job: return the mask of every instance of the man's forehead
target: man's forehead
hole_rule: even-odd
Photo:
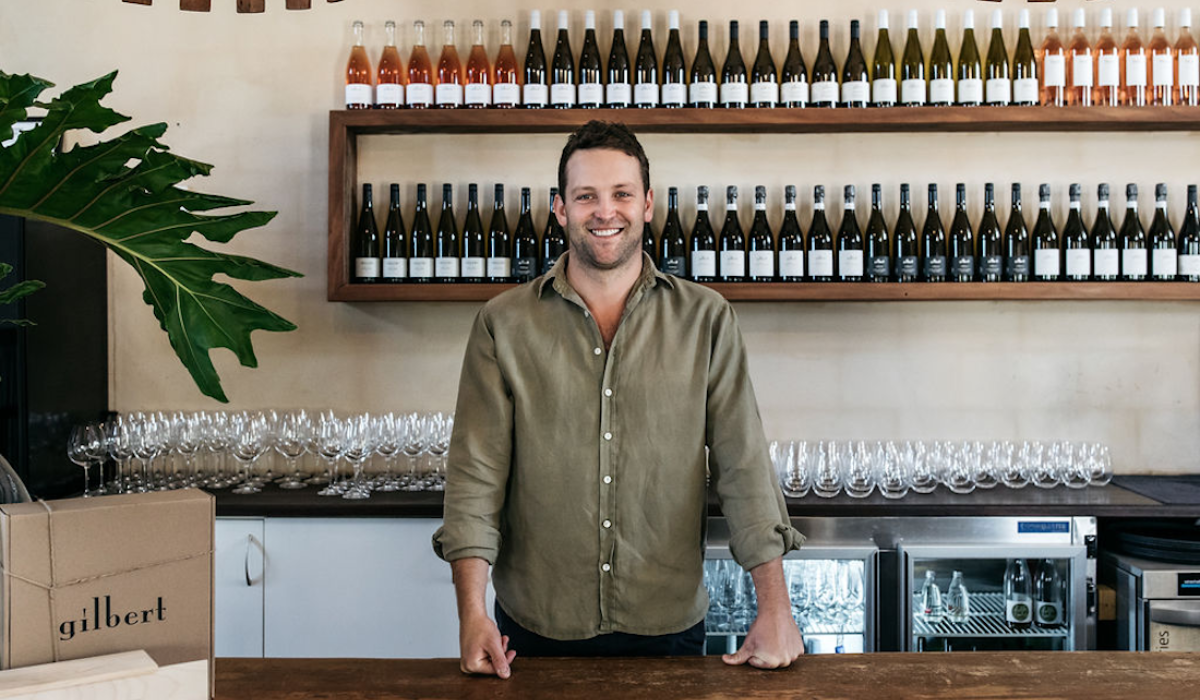
[[[637,158],[618,149],[606,148],[593,148],[575,151],[569,158],[565,167],[568,187],[593,187],[602,185],[609,186],[633,186],[641,181],[640,164]],[[587,182],[571,182],[572,172],[578,170],[576,166],[584,162],[591,166],[600,166],[602,162],[602,167],[589,167],[587,173],[589,177]],[[603,172],[602,182],[597,180]]]

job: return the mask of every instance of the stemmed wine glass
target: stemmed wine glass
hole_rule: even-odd
[[[245,495],[261,492],[261,486],[252,477],[253,465],[266,450],[268,438],[268,427],[266,417],[259,413],[241,412],[233,415],[230,420],[231,450],[236,460],[243,466],[245,473],[243,481],[232,493]]]
[[[97,423],[90,422],[73,426],[68,443],[68,456],[71,461],[83,468],[85,481],[82,497],[88,497],[102,493],[93,494],[90,490],[90,479],[89,472],[92,462],[98,459],[97,455],[106,454],[105,440],[101,426]]]
[[[195,414],[186,414],[178,412],[173,415],[172,420],[175,430],[174,450],[184,459],[184,472],[179,475],[178,484],[185,487],[195,487],[197,482],[196,454],[200,448],[203,438],[199,417]]]
[[[375,489],[382,492],[398,491],[400,487],[394,477],[393,466],[401,445],[404,423],[396,417],[394,413],[388,412],[374,418],[373,422],[375,431],[378,436],[377,453],[384,458],[384,472],[379,478]]]
[[[364,499],[370,497],[370,491],[363,479],[363,472],[366,460],[374,453],[376,446],[376,436],[369,414],[360,414],[346,420],[343,427],[346,438],[344,455],[353,467],[353,473],[352,482],[341,496],[346,499]]]
[[[159,420],[157,415],[153,413],[145,414],[139,413],[134,416],[132,424],[134,428],[134,454],[142,464],[142,477],[137,492],[147,492],[153,490],[155,485],[152,476],[152,468],[153,460],[159,456],[166,441],[165,434],[165,427]]]
[[[209,489],[224,489],[235,483],[235,479],[225,474],[224,467],[226,456],[232,443],[230,429],[230,419],[229,414],[223,411],[218,411],[204,414],[201,421],[204,427],[204,448],[210,455],[210,459],[213,463],[212,474],[205,481],[204,486]]]
[[[132,475],[129,469],[130,462],[134,457],[134,432],[128,417],[118,414],[109,419],[105,426],[106,441],[109,455],[115,462],[117,466],[117,471],[114,486],[117,493],[127,493],[131,488]]]
[[[417,469],[418,459],[425,451],[428,444],[425,423],[420,413],[407,413],[404,418],[406,427],[404,440],[401,448],[408,460],[408,472],[404,490],[409,491],[420,491],[423,487],[422,481]]]
[[[327,486],[317,493],[321,496],[341,496],[344,488],[337,481],[338,462],[346,450],[346,438],[342,422],[331,410],[321,414],[314,431],[314,452],[326,460],[329,465],[329,472],[330,478]]]
[[[453,413],[434,412],[426,416],[426,429],[428,436],[428,445],[427,450],[430,456],[431,467],[425,483],[428,490],[441,491],[445,488],[444,482],[446,465],[445,460],[453,430],[454,417]]]
[[[286,473],[278,488],[290,490],[306,488],[307,484],[303,480],[299,467],[299,461],[306,451],[310,439],[311,427],[311,420],[304,410],[286,412],[277,422],[274,449],[287,461]]]

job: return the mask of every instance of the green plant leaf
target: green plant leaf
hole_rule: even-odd
[[[302,276],[296,272],[251,258],[211,251],[187,241],[194,232],[213,243],[226,243],[242,231],[267,225],[276,212],[248,211],[212,215],[201,212],[253,204],[244,200],[189,191],[176,185],[191,178],[208,175],[213,166],[173,155],[159,139],[168,128],[162,123],[138,127],[101,143],[58,151],[65,133],[83,128],[99,134],[129,118],[99,104],[111,90],[116,72],[69,89],[46,104],[37,100],[52,83],[27,75],[10,75],[0,71],[0,136],[9,134],[14,124],[27,118],[30,107],[42,107],[46,112],[38,126],[19,135],[15,143],[0,151],[0,212],[45,220],[77,231],[105,245],[136,270],[145,284],[144,298],[167,333],[172,347],[203,393],[223,402],[227,400],[208,352],[220,346],[233,351],[243,366],[258,366],[249,335],[255,330],[290,331],[297,326],[250,300],[229,285],[214,280],[215,274],[252,281]]]
[[[43,282],[36,280],[28,280],[13,285],[6,289],[0,289],[0,307],[14,302],[29,295],[45,286]],[[11,325],[22,326],[37,325],[32,321],[21,319],[8,319],[0,318],[0,324],[7,323]],[[11,272],[13,268],[10,264],[0,262],[0,280],[5,279]]]

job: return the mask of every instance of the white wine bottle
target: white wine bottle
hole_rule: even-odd
[[[908,14],[908,31],[900,69],[900,102],[906,106],[924,106],[927,101],[927,83],[924,56],[920,43],[918,31],[918,11],[910,10]],[[945,54],[947,65],[949,61],[948,49]],[[952,82],[950,94],[953,94]],[[944,29],[942,35],[944,40]]]
[[[992,29],[986,65],[986,95],[985,104],[992,106],[1008,106],[1012,101],[1012,75],[1003,36],[1003,14],[999,9],[992,12]],[[1030,63],[1033,55],[1029,55]]]
[[[887,10],[879,10],[879,25],[872,70],[872,105],[878,107],[894,107],[897,101],[897,77],[896,64],[889,36],[889,16]]]

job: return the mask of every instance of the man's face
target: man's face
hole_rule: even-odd
[[[615,269],[628,264],[640,254],[644,224],[653,218],[653,191],[644,193],[638,160],[620,151],[604,148],[577,151],[570,156],[566,166],[566,191],[555,204],[555,214],[568,233],[572,264],[576,263],[599,270]]]

